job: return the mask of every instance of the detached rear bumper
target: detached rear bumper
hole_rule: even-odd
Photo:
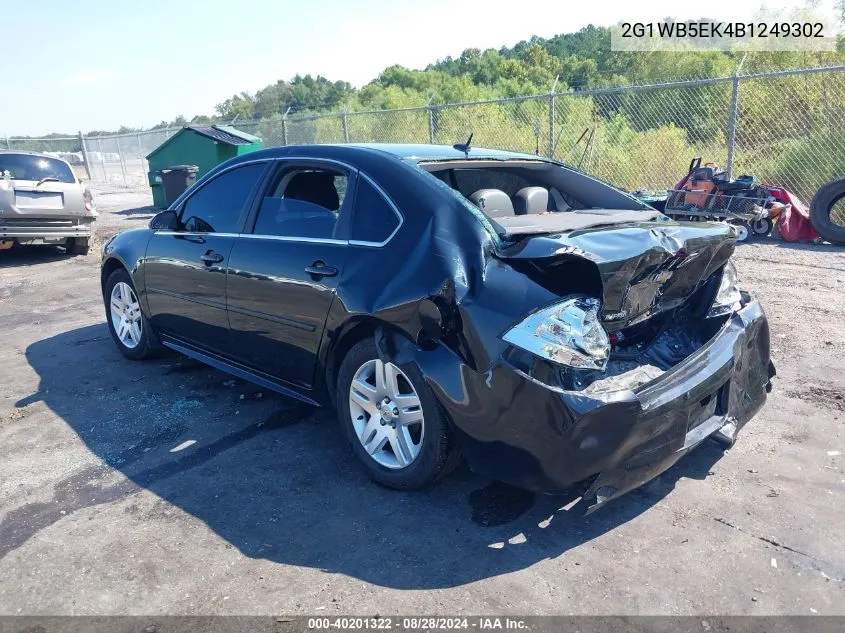
[[[583,497],[590,511],[657,476],[703,440],[717,433],[728,444],[764,403],[774,369],[769,358],[769,325],[760,305],[745,294],[745,303],[706,345],[654,381],[636,389],[592,395],[558,389],[539,382],[503,361],[482,375],[461,364],[444,371],[445,357],[423,360],[427,352],[416,356],[436,395],[453,420],[464,453],[472,470],[522,487],[543,492],[561,492],[586,481],[589,487]]]

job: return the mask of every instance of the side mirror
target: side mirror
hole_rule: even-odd
[[[148,227],[153,230],[178,230],[178,215],[176,211],[170,210],[166,210],[159,213],[152,218]]]

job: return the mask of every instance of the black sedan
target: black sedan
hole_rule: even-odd
[[[312,404],[334,406],[354,452],[375,480],[395,488],[418,488],[442,476],[463,457],[474,471],[533,490],[554,492],[581,486],[585,508],[592,509],[654,477],[708,437],[732,444],[738,431],[763,406],[774,370],[769,358],[768,322],[759,304],[738,288],[731,257],[737,238],[728,224],[675,222],[625,193],[569,167],[536,156],[458,146],[400,145],[318,146],[273,148],[233,159],[207,174],[143,229],[124,232],[104,245],[102,287],[108,324],[117,347],[129,358],[142,359],[164,346],[245,379]]]

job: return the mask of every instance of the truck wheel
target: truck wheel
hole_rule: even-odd
[[[822,186],[815,195],[810,206],[810,217],[812,225],[824,239],[832,243],[845,244],[845,210],[840,209],[834,210],[836,203],[845,200],[845,177]],[[845,206],[840,203],[840,207]]]
[[[68,252],[73,255],[87,255],[90,250],[90,238],[71,238],[69,239],[66,247]]]

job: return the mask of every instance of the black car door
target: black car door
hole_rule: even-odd
[[[231,330],[239,361],[279,379],[305,389],[313,385],[316,359],[326,320],[344,264],[347,247],[346,227],[355,183],[355,170],[329,161],[307,160],[285,160],[277,162],[248,225],[253,232],[241,236],[234,246],[229,259],[227,302]]]
[[[226,310],[226,273],[229,255],[248,214],[249,206],[270,162],[258,161],[236,166],[220,173],[202,185],[180,205],[178,230],[156,232],[150,240],[145,258],[144,275],[149,309],[153,326],[157,331],[214,352],[225,354],[231,351],[231,338]]]

